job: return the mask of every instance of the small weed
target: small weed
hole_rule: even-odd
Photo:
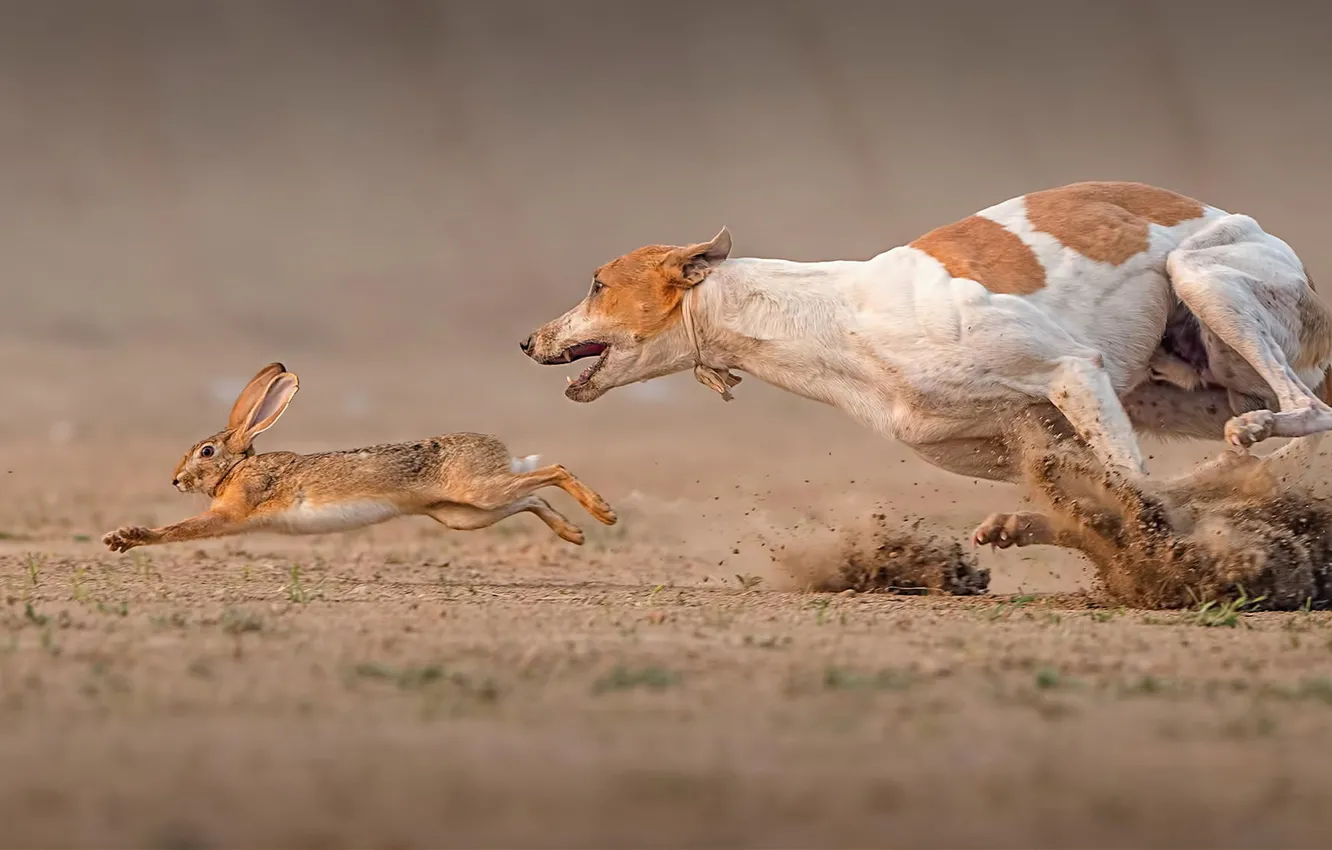
[[[30,622],[40,627],[45,626],[49,623],[50,617],[46,615],[40,614],[35,610],[31,602],[25,603],[25,618]]]
[[[995,620],[1005,618],[1015,611],[1025,608],[1038,599],[1034,594],[1016,596],[1008,600],[999,602],[985,611],[986,619]]]
[[[39,554],[28,554],[25,559],[25,565],[28,576],[29,584],[30,588],[35,588],[39,585],[41,568],[44,565],[45,557]]]
[[[750,591],[754,589],[763,582],[763,578],[757,575],[743,574],[736,574],[735,578],[744,591]]]
[[[1122,691],[1123,695],[1130,695],[1153,696],[1163,694],[1167,689],[1167,683],[1154,676],[1148,674],[1142,676],[1138,679],[1123,686]]]
[[[1332,682],[1324,678],[1306,680],[1299,685],[1298,694],[1303,697],[1329,703],[1332,703]]]
[[[1112,621],[1124,613],[1124,608],[1117,608],[1115,609],[1105,609],[1093,610],[1090,614],[1090,618],[1093,622],[1100,623],[1107,623]]]
[[[47,625],[42,628],[40,641],[42,649],[49,654],[53,656],[58,656],[61,650],[56,642],[54,629]]]
[[[260,632],[263,628],[263,620],[259,614],[235,608],[227,608],[222,614],[220,621],[221,628],[226,633],[232,635],[239,635],[249,632]]]
[[[1064,679],[1058,671],[1048,668],[1043,668],[1036,673],[1035,680],[1036,687],[1043,690],[1058,688],[1064,683]]]
[[[644,688],[652,690],[662,690],[676,684],[680,681],[679,675],[663,668],[652,666],[639,669],[633,669],[617,666],[606,676],[596,681],[593,686],[593,692],[597,693]]]
[[[292,564],[290,568],[287,588],[287,592],[289,600],[298,604],[306,604],[309,600],[309,594],[305,587],[300,574],[300,566],[297,564]]]
[[[322,598],[322,589],[329,576],[326,572],[312,588],[308,587],[302,578],[302,568],[297,564],[293,564],[290,569],[287,591],[289,600],[297,604],[306,604],[312,600]]]
[[[71,588],[74,600],[80,602],[85,602],[87,598],[87,593],[84,584],[86,573],[85,569],[82,565],[78,565],[75,569],[71,582]]]
[[[91,666],[88,677],[80,687],[80,691],[85,695],[94,698],[111,693],[122,694],[127,693],[132,689],[129,680],[118,673],[106,661],[96,661]]]
[[[1243,619],[1243,614],[1263,601],[1266,597],[1249,598],[1246,591],[1241,586],[1239,598],[1222,603],[1213,599],[1201,604],[1192,613],[1192,622],[1196,625],[1204,627],[1224,627],[1233,628],[1240,625],[1249,626]]]
[[[130,553],[132,562],[135,570],[145,581],[151,580],[154,576],[161,577],[156,572],[153,566],[152,557],[139,551],[134,551]]]
[[[382,681],[393,684],[401,690],[409,691],[422,690],[434,685],[447,683],[468,693],[482,702],[494,702],[500,697],[500,690],[489,678],[476,684],[466,675],[459,673],[450,673],[442,666],[436,664],[395,668],[375,662],[366,662],[355,665],[350,672],[358,678]]]
[[[901,690],[909,687],[917,682],[917,677],[908,671],[887,669],[868,674],[864,674],[833,667],[824,670],[823,687],[827,690]]]
[[[100,600],[97,604],[97,611],[102,614],[108,614],[126,617],[129,611],[127,601],[122,600],[119,604],[110,605]]]
[[[769,636],[758,638],[751,635],[746,635],[743,639],[743,645],[751,647],[766,649],[773,649],[788,646],[793,642],[791,636]]]
[[[75,534],[72,538],[73,542],[83,543],[92,542],[92,536],[85,534]]]
[[[159,628],[173,628],[182,629],[188,627],[188,615],[182,612],[173,612],[168,615],[161,615],[153,617],[153,624]]]
[[[1325,678],[1303,679],[1294,686],[1268,686],[1263,689],[1263,694],[1269,696],[1292,701],[1309,700],[1332,704],[1332,682]]]
[[[447,676],[443,667],[435,665],[397,669],[373,662],[357,664],[352,670],[358,677],[392,682],[402,689],[417,689],[441,680]]]

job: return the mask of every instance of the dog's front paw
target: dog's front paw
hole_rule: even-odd
[[[1251,411],[1232,418],[1225,425],[1224,433],[1226,442],[1239,449],[1244,450],[1255,444],[1271,437],[1275,426],[1275,415],[1272,411],[1263,409]]]
[[[144,545],[152,541],[152,533],[150,529],[142,527],[124,527],[107,534],[102,538],[102,542],[115,552],[125,552],[134,547]]]
[[[1009,513],[993,513],[977,527],[972,536],[973,545],[990,545],[996,548],[1004,549],[1014,546],[1021,547],[1049,543],[1048,522],[1042,514],[1028,512]]]

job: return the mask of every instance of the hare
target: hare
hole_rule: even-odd
[[[426,515],[454,530],[478,530],[525,510],[536,515],[561,538],[581,546],[585,534],[533,491],[553,485],[568,491],[595,519],[609,526],[618,520],[609,504],[560,465],[537,467],[537,456],[514,458],[500,440],[485,434],[455,433],[412,442],[306,455],[285,452],[255,453],[252,440],[277,422],[298,390],[298,378],[277,361],[261,369],[238,395],[225,429],[194,445],[176,467],[172,485],[182,492],[202,493],[212,499],[209,509],[199,515],[162,528],[123,527],[101,538],[112,551],[123,552],[135,547],[213,538],[260,530],[289,534],[314,534],[354,529],[409,515]]]

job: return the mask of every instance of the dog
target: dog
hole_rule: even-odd
[[[1014,197],[864,260],[797,261],[731,257],[731,234],[725,227],[710,241],[684,246],[648,245],[599,266],[583,301],[519,343],[526,356],[545,365],[595,358],[566,388],[568,399],[590,403],[614,388],[693,368],[697,379],[729,400],[742,372],[798,395],[836,407],[885,437],[899,440],[932,465],[969,477],[1016,483],[1022,475],[1010,441],[1016,415],[1036,405],[1051,406],[1104,465],[1129,481],[1145,480],[1137,433],[1224,440],[1240,455],[1269,437],[1308,437],[1332,430],[1326,378],[1332,361],[1332,315],[1315,292],[1304,265],[1292,248],[1246,215],[1234,214],[1169,190],[1137,182],[1081,182]],[[1014,514],[994,514],[976,529],[972,542],[1003,546],[1055,542],[1048,533],[1013,534]]]

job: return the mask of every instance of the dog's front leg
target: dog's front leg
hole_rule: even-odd
[[[1058,359],[1049,374],[1048,399],[1063,415],[1102,462],[1111,466],[1132,480],[1140,479],[1144,473],[1143,462],[1132,423],[1115,390],[1109,374],[1104,367],[1099,354],[1090,357],[1068,356]]]

